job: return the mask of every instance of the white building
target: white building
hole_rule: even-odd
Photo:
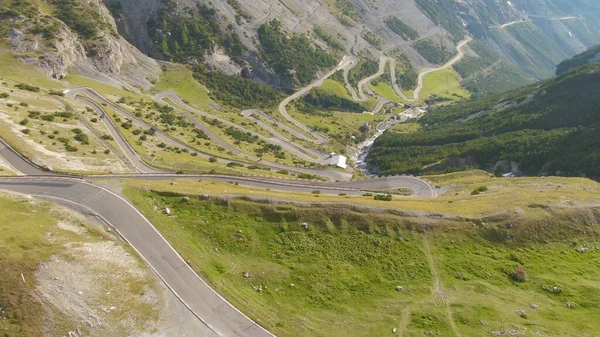
[[[344,156],[339,154],[333,153],[331,153],[330,165],[345,169],[346,169],[347,165],[346,166],[347,157]]]

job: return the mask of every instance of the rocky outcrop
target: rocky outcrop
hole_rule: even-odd
[[[143,54],[122,37],[109,31],[101,31],[95,39],[87,41],[81,41],[78,36],[65,25],[61,25],[54,34],[53,43],[44,45],[42,35],[32,33],[33,25],[28,18],[21,17],[14,21],[15,27],[11,28],[9,36],[9,43],[13,53],[20,55],[27,64],[36,65],[50,77],[61,79],[67,77],[71,70],[93,78],[113,86],[127,88],[131,90],[148,89],[153,86],[151,82],[160,76],[161,70],[159,63],[155,60]],[[106,23],[116,32],[117,26],[111,14],[101,1],[91,0],[86,0],[87,4],[98,11]]]

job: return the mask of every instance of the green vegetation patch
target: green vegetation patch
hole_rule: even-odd
[[[441,65],[444,64],[452,58],[453,52],[446,49],[444,44],[440,45],[436,45],[429,39],[424,39],[414,43],[412,46],[429,62],[433,64],[437,64]]]
[[[426,295],[432,279],[422,247],[422,238],[405,222],[386,219],[386,215],[366,214],[332,208],[326,212],[319,208],[259,204],[235,200],[228,202],[217,198],[211,201],[192,198],[184,204],[181,196],[129,189],[125,192],[134,202],[202,276],[236,306],[278,335],[287,336],[300,336],[308,333],[302,326],[310,325],[315,336],[347,336],[347,332],[331,325],[332,320],[352,327],[354,336],[368,336],[371,331],[382,333],[391,329],[392,320],[408,303]],[[166,217],[153,209],[153,205],[171,208],[177,219]],[[405,286],[405,291],[396,291],[398,285]]]
[[[517,162],[520,172],[528,175],[549,174],[555,175],[600,177],[598,112],[599,98],[593,92],[600,84],[600,74],[595,72],[596,66],[592,64],[568,72],[553,79],[505,94],[460,103],[434,109],[420,121],[423,129],[410,134],[386,133],[375,142],[367,161],[387,174],[406,172],[419,173],[464,170],[474,167],[505,173],[509,170],[506,165],[496,166],[499,161]]]
[[[268,86],[251,81],[252,80],[227,75],[220,71],[210,71],[203,65],[198,65],[193,68],[193,77],[201,83],[211,90],[210,95],[215,99],[233,107],[242,108],[271,107],[276,105],[279,101],[283,99],[283,93]]]
[[[106,30],[116,34],[113,30],[111,25],[103,18],[99,12],[86,3],[75,0],[51,0],[51,1],[55,8],[54,15],[77,33],[81,39],[88,40],[94,38],[102,30]]]
[[[370,44],[376,47],[377,47],[381,46],[384,42],[384,40],[381,36],[374,32],[368,29],[366,29],[362,31],[361,36]]]
[[[478,41],[474,41],[469,46],[478,56],[470,56],[466,55],[463,59],[454,65],[453,67],[462,77],[461,85],[477,96],[482,96],[488,94],[497,94],[516,89],[524,85],[533,83],[533,79],[507,61],[501,58],[482,42]]]
[[[189,195],[187,202],[176,192],[178,188],[194,193],[198,187],[169,186],[168,182],[158,183],[136,182],[124,192],[201,276],[237,307],[279,336],[347,336],[350,328],[353,336],[388,335],[395,327],[402,335],[475,336],[491,335],[495,331],[537,331],[546,335],[575,334],[592,337],[600,326],[595,318],[600,312],[600,293],[595,281],[600,275],[597,266],[600,261],[600,234],[595,225],[599,209],[532,205],[513,215],[509,212],[488,217],[406,216],[396,211],[356,206],[356,203],[379,202],[385,206],[403,201],[374,201],[371,193],[353,200],[355,205],[303,203],[266,203],[256,199]],[[201,182],[204,191],[228,190],[239,195],[241,186],[212,182]],[[450,182],[464,179],[455,174],[439,177],[440,181]],[[159,211],[168,206],[175,216],[169,218]],[[479,200],[487,196],[469,196],[471,208]],[[316,191],[303,198],[327,198]],[[518,179],[528,187],[537,182]],[[452,198],[442,197],[445,204]],[[579,183],[570,179],[568,185]],[[343,200],[344,196],[331,196]]]
[[[337,40],[332,36],[323,28],[321,26],[315,25],[313,29],[314,33],[330,47],[334,49],[339,51],[343,51],[344,49],[344,45]]]
[[[366,58],[361,57],[357,65],[349,71],[348,76],[348,81],[352,86],[356,87],[361,80],[378,72],[379,66],[378,62],[372,59]]]
[[[328,53],[317,46],[313,45],[305,34],[297,36],[288,37],[281,27],[281,22],[276,19],[262,25],[257,31],[259,40],[262,47],[262,56],[277,72],[291,81],[295,79],[301,84],[305,84],[313,80],[316,74],[320,69],[334,66],[336,62],[334,55]]]
[[[301,100],[296,101],[295,104],[299,111],[307,113],[314,114],[324,110],[330,110],[354,112],[360,113],[365,109],[362,105],[348,98],[341,97],[318,88],[313,88],[307,95],[303,96]]]
[[[222,32],[214,9],[200,4],[196,7],[187,8],[186,12],[180,12],[173,1],[167,0],[164,7],[159,10],[157,17],[149,20],[147,25],[149,34],[162,54],[178,62],[203,61],[206,53],[216,44],[223,45],[228,55],[236,62],[242,63],[242,53],[246,50],[236,33],[229,26],[226,32]]]
[[[600,53],[600,45],[598,45],[588,49],[588,50],[558,64],[556,73],[559,75],[569,70],[577,67],[582,66],[589,62],[591,60],[597,57]]]
[[[385,20],[386,25],[393,31],[400,36],[405,40],[415,40],[419,38],[418,32],[411,27],[395,16],[391,16]]]

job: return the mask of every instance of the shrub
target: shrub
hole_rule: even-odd
[[[0,94],[0,98],[8,98],[9,96],[9,94],[4,92],[1,92]]]
[[[20,131],[24,134],[28,135],[30,133],[30,129],[23,129]]]
[[[517,266],[512,273],[511,277],[514,281],[519,282],[525,282],[527,279],[527,273],[524,267],[522,266]]]
[[[18,89],[34,92],[39,92],[41,88],[33,86],[28,84],[22,83],[19,84],[15,85],[15,87],[20,88]]]
[[[104,133],[101,137],[102,139],[112,141],[114,139],[111,135],[105,134]]]
[[[19,124],[24,126],[28,124],[29,122],[30,121],[26,118],[22,120],[19,122]]]
[[[48,114],[40,116],[41,119],[45,121],[52,122],[54,121],[55,117],[55,115],[51,114]]]
[[[74,139],[78,141],[82,144],[84,145],[89,144],[89,137],[86,135],[82,133],[75,135]]]
[[[136,136],[142,133],[142,130],[138,129],[136,129],[132,131],[133,135],[137,135]]]
[[[374,200],[385,201],[391,201],[393,197],[389,194],[386,195],[380,194],[374,196]]]
[[[312,194],[319,195],[317,194],[321,194],[321,191],[319,190],[316,190],[312,191]]]
[[[363,196],[367,197],[371,197],[374,195],[371,193],[364,193]]]
[[[81,129],[77,128],[73,129],[70,131],[74,133],[77,135],[82,134],[83,131]]]
[[[20,102],[19,105],[24,107],[28,107],[28,103],[24,102]]]
[[[108,149],[107,148],[104,152],[104,154],[108,154],[106,155],[110,154],[110,150]]]
[[[158,144],[157,147],[162,148],[166,148],[166,144],[163,142],[162,142]]]
[[[79,149],[74,146],[71,146],[73,145],[67,143],[66,145],[65,143],[65,149],[69,152],[77,152],[78,150]]]
[[[49,95],[60,96],[64,96],[64,93],[62,91],[56,90],[50,90],[49,93]]]
[[[92,118],[89,120],[93,123],[97,123],[98,121],[98,119],[96,118]]]
[[[471,195],[477,195],[483,192],[485,192],[489,189],[485,186],[480,186],[476,188],[471,192]]]
[[[215,163],[217,162],[217,158],[215,157],[210,157],[209,160],[210,163]]]
[[[243,167],[243,164],[242,164],[235,162],[230,162],[225,166],[230,167]]]

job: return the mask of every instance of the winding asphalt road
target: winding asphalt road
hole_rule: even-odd
[[[182,302],[217,336],[240,337],[272,337],[273,335],[238,310],[201,279],[155,228],[138,210],[122,197],[108,190],[81,179],[62,176],[38,167],[28,161],[0,139],[0,155],[25,176],[0,178],[0,189],[26,194],[56,202],[79,211],[99,217],[112,227],[129,243]],[[87,179],[116,179],[125,178],[155,180],[164,180],[200,178],[219,181],[236,182],[244,185],[290,192],[308,192],[318,189],[324,193],[333,194],[344,193],[356,196],[364,191],[392,189],[403,187],[413,189],[417,197],[436,197],[436,191],[431,185],[419,179],[411,177],[389,177],[362,181],[335,183],[262,178],[235,177],[212,175],[136,174],[126,175],[88,176]]]
[[[181,301],[217,336],[240,337],[269,337],[274,336],[238,310],[203,281],[144,216],[124,198],[90,182],[58,174],[36,166],[20,155],[0,139],[0,155],[25,176],[0,178],[0,189],[26,194],[60,203],[71,208],[97,216],[113,227],[140,255]],[[283,168],[328,176],[338,182],[328,182],[252,177],[238,177],[218,175],[177,175],[153,168],[145,163],[128,143],[112,120],[106,116],[103,121],[124,153],[139,172],[127,175],[85,176],[88,181],[125,178],[150,180],[201,179],[238,183],[243,185],[295,193],[318,190],[326,194],[338,194],[359,195],[367,191],[378,191],[408,188],[414,191],[414,197],[433,198],[437,196],[435,188],[428,183],[415,177],[403,176],[380,178],[358,181],[346,181],[346,173],[330,170],[307,169],[278,165]],[[147,128],[153,127],[88,88],[75,88],[66,93],[83,101],[101,115],[107,113],[95,102],[101,102],[130,119],[137,125]],[[322,84],[325,79],[337,71],[352,66],[356,61],[352,58],[344,58],[337,68],[315,82],[285,99],[279,107],[280,113],[288,120],[314,137],[313,142],[319,144],[326,142],[328,138],[311,130],[288,115],[285,108],[289,102],[305,94],[311,89]],[[158,130],[158,135],[191,150],[207,155]],[[276,163],[268,163],[274,167],[278,167]],[[202,128],[209,135],[210,130]]]
[[[327,142],[328,138],[320,133],[312,130],[289,115],[287,112],[286,106],[292,101],[306,94],[314,88],[321,86],[326,79],[338,71],[346,68],[353,64],[353,57],[346,55],[340,62],[337,67],[332,70],[324,76],[307,86],[296,92],[282,101],[279,106],[279,111],[282,116],[291,123],[300,129],[312,135],[316,139],[308,140],[316,144],[322,144]]]
[[[141,119],[128,112],[104,97],[91,88],[83,87],[66,90],[66,96],[74,97],[83,101],[94,109],[101,115],[105,113],[103,108],[94,102],[97,101],[101,102],[132,121],[136,126],[147,129],[153,128],[157,136],[165,140],[189,151],[207,158],[212,156],[220,159],[220,161],[227,163],[232,162],[257,165],[278,170],[285,170],[313,175],[322,176],[334,181],[346,181],[351,179],[352,175],[348,173],[329,169],[307,168],[291,166],[268,161],[257,157],[246,154],[233,147],[221,139],[203,124],[191,116],[175,106],[179,113],[184,113],[196,126],[207,134],[207,136],[224,148],[241,158],[246,158],[248,162],[238,161],[203,152],[171,136]],[[117,142],[125,142],[121,146],[125,151],[127,156],[133,161],[140,157],[134,150],[126,151],[130,147],[124,139],[117,127],[111,120],[106,125]],[[140,172],[153,173],[163,173],[166,171],[153,168],[142,162],[146,168],[141,169]],[[176,101],[180,100],[176,95]],[[86,96],[94,99],[86,98]],[[118,137],[114,136],[118,133]]]

